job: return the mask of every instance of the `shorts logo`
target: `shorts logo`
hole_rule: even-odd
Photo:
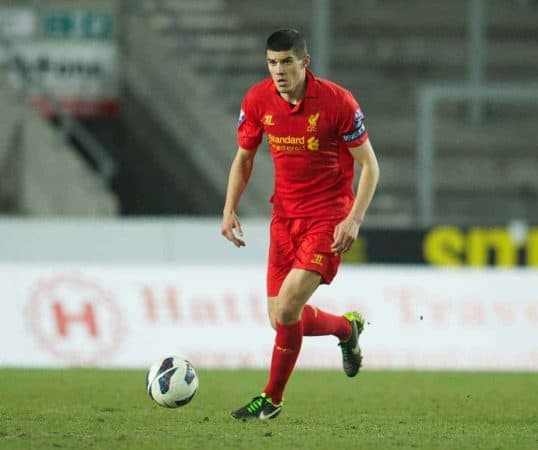
[[[271,115],[265,115],[263,119],[263,124],[268,126],[272,126],[276,124],[273,121],[273,116]]]
[[[307,132],[316,132],[317,130],[317,122],[319,118],[319,112],[315,113],[317,114],[313,114],[309,116],[308,121]]]
[[[316,253],[315,253],[312,258],[310,262],[317,265],[322,266],[323,264],[323,260],[324,256],[320,254]]]
[[[307,147],[309,151],[315,151],[319,150],[319,140],[314,137],[310,137],[307,141]]]

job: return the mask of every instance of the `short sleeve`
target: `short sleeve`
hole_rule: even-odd
[[[263,136],[263,127],[257,116],[255,109],[250,98],[249,93],[247,93],[241,105],[241,109],[237,124],[237,138],[239,146],[247,150],[256,150],[260,144]]]
[[[346,91],[341,105],[339,129],[341,138],[348,147],[355,147],[361,145],[369,137],[364,122],[364,115],[358,103],[352,95],[352,94]]]

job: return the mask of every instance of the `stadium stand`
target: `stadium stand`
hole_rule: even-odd
[[[264,38],[276,28],[298,27],[313,44],[312,1],[298,0],[291,4],[283,0],[267,3],[242,0],[124,0],[118,32],[122,62],[122,114],[116,118],[91,118],[83,124],[108,150],[119,168],[112,185],[119,197],[121,214],[173,214],[206,215],[220,214],[228,168],[236,148],[234,126],[245,89],[266,75],[263,57]],[[467,1],[340,0],[333,3],[330,46],[330,78],[348,87],[357,97],[366,113],[368,126],[379,157],[382,173],[379,189],[370,211],[368,224],[402,226],[417,225],[417,98],[421,86],[447,82],[465,82],[467,75]],[[466,102],[445,102],[437,107],[436,222],[464,224],[505,222],[513,218],[534,222],[538,217],[538,157],[535,128],[538,107],[519,104],[484,102],[482,123],[470,123]],[[526,84],[538,80],[538,8],[534,2],[495,0],[487,2],[487,33],[485,81]],[[272,164],[264,144],[258,153],[256,166],[240,210],[246,216],[267,216],[270,211],[267,201],[272,189]],[[5,212],[13,208],[12,194],[2,196]]]
[[[234,123],[245,88],[266,74],[262,56],[264,39],[275,28],[294,26],[311,38],[311,2],[297,1],[292,8],[283,0],[267,3],[241,0],[174,1],[170,0],[140,0],[138,9],[132,10],[125,30],[131,73],[137,72],[138,81],[128,73],[126,82],[141,94],[143,72],[159,66],[145,77],[147,106],[172,123],[173,135],[200,157],[195,163],[217,187],[224,186],[222,165],[229,163],[235,145],[230,124]],[[464,81],[466,77],[466,2],[386,1],[341,1],[334,4],[332,24],[331,78],[349,87],[359,99],[366,113],[372,138],[379,155],[382,171],[380,187],[369,217],[369,223],[414,224],[417,210],[416,194],[417,92],[421,84]],[[538,163],[534,124],[538,115],[538,109],[515,104],[484,103],[484,121],[476,126],[467,120],[467,105],[447,102],[439,108],[437,182],[438,222],[473,223],[477,221],[495,223],[514,218],[537,220]],[[486,80],[523,83],[536,81],[538,67],[534,62],[538,53],[538,10],[532,6],[522,9],[510,0],[488,1],[487,28]],[[270,189],[270,164],[262,151],[244,210],[247,214],[256,214]],[[177,129],[187,115],[190,131],[197,129],[204,139]]]
[[[82,119],[82,124],[108,149],[118,168],[112,184],[119,198],[121,214],[130,216],[149,215],[154,216],[175,214],[196,215],[212,215],[221,208],[224,200],[224,193],[211,184],[192,161],[187,143],[176,140],[134,91],[126,84],[121,95],[121,114],[116,117],[97,117]],[[178,113],[174,117],[174,121],[182,114]]]
[[[5,77],[0,77],[0,168],[0,213],[37,217],[67,216],[76,217],[104,217],[117,215],[118,209],[116,197],[92,170],[77,151],[53,125],[42,117],[32,108],[26,105],[21,96],[6,87]]]
[[[167,133],[189,152],[183,156],[187,160],[191,159],[208,183],[211,191],[223,193],[227,178],[227,170],[236,147],[234,126],[238,112],[232,114],[225,101],[215,95],[213,88],[216,80],[207,79],[197,70],[193,60],[200,41],[207,35],[211,41],[210,31],[198,22],[192,35],[186,35],[180,27],[181,18],[187,17],[186,8],[192,7],[199,14],[209,16],[218,2],[192,2],[188,1],[152,4],[142,3],[141,9],[135,9],[129,14],[124,27],[124,64],[125,82],[131,92],[145,104],[149,112],[154,114]],[[260,155],[254,175],[255,182],[250,186],[241,208],[246,215],[262,215],[268,213],[267,200],[272,184],[270,176],[271,163],[267,155]],[[222,201],[211,211],[218,214],[222,208]],[[178,157],[168,151],[169,158]],[[174,14],[168,13],[168,8],[173,8]],[[222,11],[216,10],[220,18]],[[172,19],[171,25],[167,19]]]

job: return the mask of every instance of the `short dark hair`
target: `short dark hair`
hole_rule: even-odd
[[[307,54],[307,49],[306,42],[302,35],[297,30],[291,29],[282,29],[274,32],[267,38],[265,50],[278,51],[287,51],[292,50],[297,57],[301,58]]]

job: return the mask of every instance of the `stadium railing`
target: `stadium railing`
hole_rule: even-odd
[[[418,115],[417,166],[418,170],[417,177],[416,201],[418,208],[420,225],[429,226],[435,222],[437,213],[436,193],[438,177],[436,170],[435,134],[436,126],[436,107],[442,102],[471,101],[490,101],[521,104],[538,104],[538,84],[516,84],[512,83],[475,85],[471,83],[467,84],[444,84],[424,86],[418,92]],[[535,208],[527,208],[528,217],[510,217],[510,211],[505,210],[506,218],[538,221],[538,213]],[[476,177],[480,173],[480,169],[474,166],[473,170]],[[528,182],[536,183],[536,176]],[[526,180],[519,179],[519,183]],[[509,128],[504,131],[509,132]],[[536,144],[530,143],[531,146]]]

